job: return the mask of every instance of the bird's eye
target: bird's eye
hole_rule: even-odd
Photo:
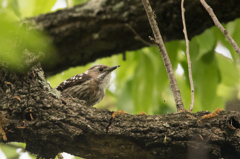
[[[99,68],[100,73],[102,70],[103,72],[103,68]]]

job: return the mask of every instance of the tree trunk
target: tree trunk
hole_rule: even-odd
[[[57,91],[49,86],[44,77],[40,64],[36,64],[27,74],[18,74],[8,71],[4,68],[0,68],[0,106],[1,138],[1,142],[26,142],[26,150],[45,158],[53,158],[60,152],[67,152],[71,154],[89,159],[99,159],[121,158],[132,159],[147,158],[151,159],[158,158],[176,158],[180,159],[191,158],[199,158],[203,159],[208,158],[240,158],[240,151],[239,147],[240,139],[240,112],[232,112],[222,111],[215,117],[207,119],[200,118],[209,112],[188,113],[188,112],[163,115],[128,115],[130,114],[117,115],[114,119],[110,116],[113,112],[103,109],[98,109],[91,107],[86,107],[81,101],[67,97],[60,97]]]

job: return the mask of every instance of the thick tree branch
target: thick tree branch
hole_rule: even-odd
[[[112,111],[93,108],[88,108],[77,100],[63,97],[59,99],[54,90],[50,88],[43,77],[42,70],[39,64],[32,68],[26,75],[21,75],[10,72],[3,68],[0,69],[0,105],[0,123],[7,137],[7,142],[26,142],[26,150],[46,158],[53,158],[60,152],[67,152],[74,155],[90,159],[126,158],[132,159],[147,158],[151,159],[156,158],[173,158],[184,159],[193,156],[201,158],[240,158],[239,140],[240,126],[240,112],[220,112],[217,117],[202,120],[202,116],[209,112],[199,112],[195,114],[187,112],[164,115],[128,115],[130,114],[117,115],[113,120],[111,117]],[[0,142],[6,142],[1,136]]]
[[[44,70],[49,74],[53,74],[64,70],[72,66],[83,65],[89,62],[96,60],[97,58],[109,56],[115,54],[124,52],[127,50],[134,50],[147,46],[139,40],[135,40],[135,34],[125,24],[129,24],[144,40],[148,41],[148,36],[152,34],[150,26],[149,26],[146,14],[140,0],[123,1],[101,0],[91,0],[90,2],[82,5],[76,6],[72,8],[63,10],[29,19],[32,23],[36,24],[35,27],[47,33],[52,39],[57,50],[58,58],[52,61],[52,65],[49,67],[49,63],[43,64]],[[160,29],[162,33],[163,41],[168,41],[180,39],[185,39],[182,33],[181,10],[180,6],[181,0],[168,1],[160,0],[152,0],[151,4],[159,22]],[[198,0],[185,0],[186,20],[186,24],[188,32],[188,36],[191,40],[192,37],[201,33],[206,29],[214,25],[213,21]],[[227,1],[223,0],[209,0],[208,3],[213,9],[220,22],[225,23],[240,17],[240,0],[231,0]]]

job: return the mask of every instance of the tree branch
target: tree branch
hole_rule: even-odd
[[[73,66],[84,65],[101,57],[105,57],[124,52],[127,50],[136,50],[146,46],[147,45],[135,39],[135,34],[124,24],[128,23],[145,41],[148,41],[148,36],[152,34],[145,11],[142,6],[141,0],[122,1],[102,0],[91,0],[90,2],[70,8],[28,19],[31,24],[36,24],[32,27],[42,30],[50,36],[57,50],[57,57],[49,63],[43,63],[43,67],[47,75],[55,74]],[[181,17],[181,11],[180,7],[181,0],[168,1],[160,0],[152,0],[151,3],[159,22],[164,42],[173,40],[184,39],[182,32]],[[200,0],[186,0],[185,4],[186,12],[186,22],[189,39],[201,33],[206,29],[214,25],[212,20],[201,5]],[[212,0],[208,2],[214,10],[216,7],[216,15],[221,22],[224,23],[231,21],[240,16],[240,1],[238,0],[221,1],[217,0]]]
[[[59,100],[52,88],[49,87],[42,75],[42,67],[38,64],[31,69],[26,75],[18,74],[10,72],[3,68],[0,69],[0,105],[0,119],[1,125],[5,132],[7,137],[7,142],[26,142],[26,150],[45,158],[53,158],[59,153],[64,151],[74,155],[90,159],[100,159],[121,158],[132,159],[147,158],[151,159],[156,158],[173,158],[184,159],[197,154],[200,158],[218,158],[222,157],[231,158],[240,158],[239,142],[240,122],[240,112],[221,112],[212,118],[210,117],[202,120],[203,115],[209,114],[209,112],[199,112],[194,114],[189,112],[164,115],[128,115],[130,114],[117,115],[113,120],[111,116],[113,112],[106,110],[87,107],[78,100],[69,98],[62,96]],[[0,142],[5,142],[2,133]],[[7,80],[10,84],[3,82]],[[14,98],[16,95],[20,99]]]

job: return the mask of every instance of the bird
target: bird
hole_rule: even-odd
[[[87,106],[93,106],[101,101],[105,95],[106,90],[110,83],[111,76],[111,72],[121,66],[119,65],[111,67],[110,67],[106,65],[98,64],[100,65],[95,65],[89,68],[85,73],[81,73],[74,76],[68,79],[57,86],[56,89],[60,91],[65,94],[69,94],[74,98],[78,98],[79,100],[83,100],[85,101]]]

